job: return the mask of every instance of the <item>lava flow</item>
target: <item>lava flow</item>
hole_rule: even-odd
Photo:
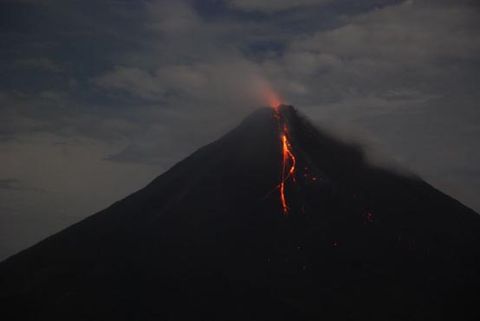
[[[294,183],[295,181],[296,158],[293,152],[289,139],[288,127],[284,121],[280,112],[280,105],[277,105],[274,109],[274,114],[275,118],[279,124],[279,128],[281,132],[282,156],[282,167],[281,180],[278,186],[280,193],[280,197],[282,208],[284,215],[288,215],[289,209],[288,204],[286,198],[286,194],[285,189],[287,181],[291,179]]]

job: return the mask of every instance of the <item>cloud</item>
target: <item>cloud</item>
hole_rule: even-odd
[[[243,101],[246,95],[253,98],[253,92],[251,79],[255,76],[254,65],[244,60],[240,59],[235,61],[223,62],[204,62],[192,65],[170,65],[160,67],[153,71],[144,70],[132,67],[117,67],[112,71],[106,73],[93,80],[95,84],[103,88],[120,90],[145,99],[164,100],[170,97],[199,100],[206,102],[236,100]]]
[[[178,34],[193,31],[202,24],[201,20],[194,10],[191,6],[181,1],[168,2],[162,1],[154,1],[147,3],[146,8],[148,15],[148,20],[146,24],[147,27],[165,34],[171,34],[173,33]]]
[[[36,188],[29,186],[28,187],[25,183],[18,179],[12,178],[6,178],[4,179],[0,179],[0,190],[13,191],[23,192],[27,191],[40,192],[45,192],[41,189]]]
[[[286,10],[325,4],[332,2],[334,0],[268,0],[264,0],[260,1],[254,0],[230,0],[229,5],[233,7],[241,10],[250,11],[258,11],[270,13],[278,11],[282,11]]]
[[[226,21],[209,21],[204,19],[189,5],[183,2],[173,2],[154,1],[146,6],[147,18],[144,25],[149,35],[148,50],[130,52],[122,64],[93,78],[92,83],[101,88],[126,93],[140,98],[161,101],[164,106],[183,106],[193,103],[207,112],[220,107],[234,109],[249,105],[248,110],[255,106],[264,105],[265,101],[259,93],[257,83],[270,82],[261,65],[245,56],[244,50],[249,38],[258,38],[259,34],[267,32],[255,24]]]
[[[34,69],[51,72],[57,73],[63,71],[63,68],[58,64],[48,58],[43,57],[41,58],[34,58],[20,59],[15,62],[15,66],[18,68]]]
[[[293,91],[287,81],[281,88],[293,100],[304,102],[339,100],[354,93],[371,95],[393,90],[410,90],[423,91],[427,95],[435,94],[449,88],[460,88],[457,84],[452,83],[452,73],[464,77],[470,73],[471,67],[480,55],[480,40],[474,27],[477,14],[470,6],[428,5],[411,1],[387,7],[344,19],[341,25],[329,30],[322,30],[292,38],[286,47],[284,54],[264,63],[264,68],[276,79],[288,79],[290,83],[296,83],[305,88],[303,92]]]
[[[50,3],[55,0],[2,0],[2,2],[11,3],[20,3],[37,4],[43,4]]]
[[[295,42],[294,47],[300,49],[311,51],[327,53],[338,56],[344,59],[383,59],[394,63],[425,62],[437,61],[443,58],[469,58],[478,57],[480,45],[480,39],[477,35],[475,29],[471,27],[478,15],[469,7],[433,6],[425,6],[420,2],[409,1],[397,6],[393,6],[378,10],[356,17],[344,26],[327,32],[320,32],[303,40]]]
[[[20,183],[19,180],[10,178],[8,179],[0,179],[0,189],[14,190],[18,190],[19,188]]]
[[[165,91],[160,82],[158,77],[154,74],[138,68],[132,67],[117,66],[112,70],[98,77],[93,80],[96,85],[108,89],[117,89],[125,91],[143,98],[154,98],[162,95]]]

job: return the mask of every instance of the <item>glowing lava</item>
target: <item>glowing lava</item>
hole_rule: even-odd
[[[281,100],[278,94],[273,89],[269,83],[263,80],[260,80],[257,87],[263,99],[274,111],[274,117],[277,122],[280,134],[282,150],[282,166],[281,179],[279,184],[277,187],[280,193],[280,198],[283,214],[287,215],[289,211],[289,208],[286,196],[286,185],[289,180],[295,181],[296,158],[293,152],[289,137],[288,126],[281,112]]]
[[[280,197],[282,208],[284,215],[287,215],[289,211],[289,207],[287,202],[285,189],[287,181],[291,179],[294,183],[295,181],[296,158],[293,152],[289,139],[288,127],[282,117],[280,110],[280,105],[274,106],[274,114],[275,118],[279,124],[279,128],[281,132],[282,158],[282,167],[281,180],[278,186],[280,193]]]

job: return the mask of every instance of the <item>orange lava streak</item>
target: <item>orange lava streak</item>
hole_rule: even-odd
[[[284,167],[286,163],[290,158],[290,170],[289,168],[287,179],[292,176],[292,180],[295,181],[295,176],[294,176],[296,164],[296,159],[292,151],[291,150],[291,146],[287,135],[288,131],[286,126],[284,126],[282,139],[283,153],[283,159]]]
[[[285,123],[283,126],[279,126],[282,132],[281,134],[282,152],[282,169],[281,180],[279,185],[280,197],[282,208],[284,215],[287,215],[289,210],[288,203],[287,203],[285,190],[286,182],[291,178],[294,183],[295,181],[296,158],[292,151],[291,145],[288,138],[288,129]],[[279,122],[281,119],[279,110],[275,107],[275,117]]]

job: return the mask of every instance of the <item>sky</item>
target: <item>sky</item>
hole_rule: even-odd
[[[264,87],[274,89],[285,103],[293,104],[319,126],[348,141],[361,142],[371,160],[397,170],[416,173],[438,188],[480,212],[480,6],[471,0],[189,0],[0,0],[0,227],[0,259],[5,258],[76,222],[139,189],[196,149],[220,136],[240,122],[242,118],[266,103],[260,93]]]

